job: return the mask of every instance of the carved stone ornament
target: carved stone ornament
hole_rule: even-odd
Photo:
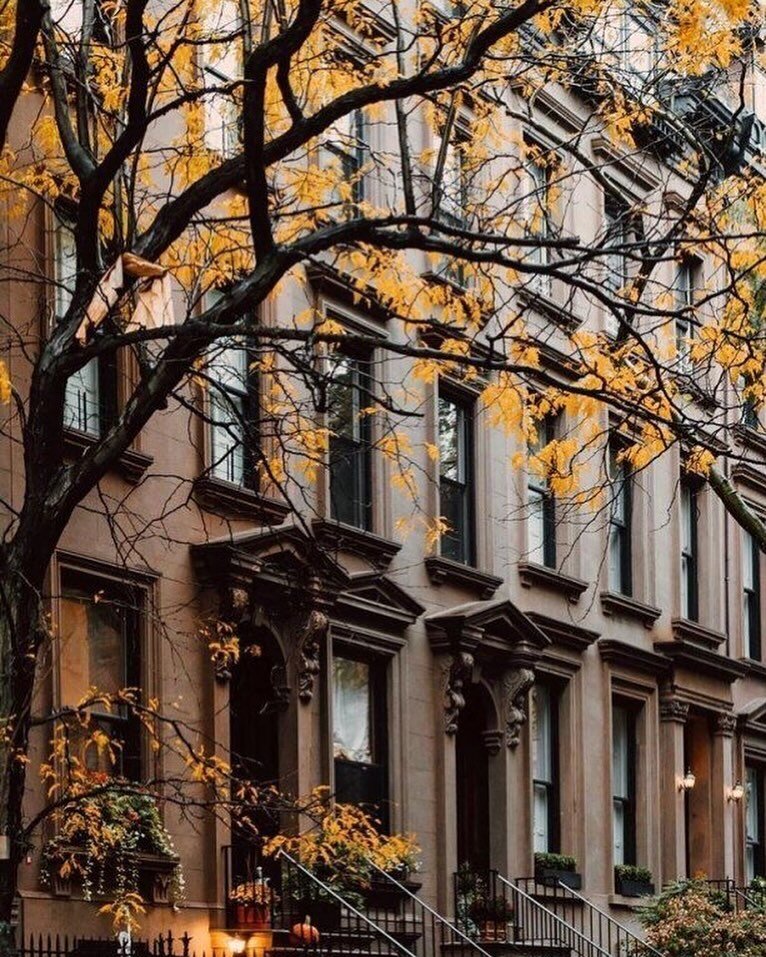
[[[519,668],[506,676],[504,683],[504,694],[506,705],[506,743],[508,747],[515,748],[520,742],[521,731],[527,719],[526,709],[528,691],[534,683],[535,675],[531,669],[525,668]]]
[[[737,723],[737,716],[729,712],[718,713],[716,720],[716,727],[715,734],[726,737],[732,737],[736,731]]]
[[[329,618],[323,611],[313,608],[309,613],[299,634],[298,646],[300,650],[298,669],[298,698],[306,704],[313,699],[315,677],[320,673],[320,656],[322,643],[326,638],[329,628]]]
[[[660,720],[664,722],[672,722],[685,723],[688,717],[689,711],[689,704],[676,698],[661,698],[659,705]]]
[[[464,651],[459,651],[454,654],[448,671],[445,695],[445,731],[449,736],[457,733],[460,713],[465,706],[465,695],[464,690],[466,683],[470,680],[473,669],[474,661],[473,655]]]

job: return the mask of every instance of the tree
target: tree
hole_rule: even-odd
[[[34,675],[48,635],[43,601],[46,570],[67,522],[167,403],[189,415],[216,415],[195,400],[197,382],[213,384],[216,361],[233,341],[247,344],[250,366],[268,381],[258,436],[240,404],[222,398],[232,442],[246,440],[253,469],[300,513],[312,481],[332,446],[333,430],[322,419],[345,372],[341,358],[378,340],[308,309],[291,316],[269,314],[268,303],[309,268],[345,286],[353,297],[392,318],[399,332],[382,344],[397,371],[374,389],[355,379],[356,418],[378,420],[377,448],[395,465],[399,487],[414,488],[414,465],[403,422],[418,411],[408,388],[442,373],[478,378],[491,421],[527,446],[550,411],[566,408],[579,423],[569,436],[539,443],[535,468],[577,506],[603,507],[603,484],[590,476],[609,408],[619,417],[626,443],[619,456],[638,471],[679,442],[688,450],[689,463],[766,550],[766,527],[728,482],[726,464],[738,455],[726,443],[743,402],[755,410],[764,402],[762,312],[766,186],[754,168],[753,117],[745,103],[747,69],[758,53],[759,4],[753,0],[672,0],[659,11],[647,4],[634,19],[612,0],[535,0],[370,6],[354,0],[179,0],[151,3],[146,0],[8,0],[0,6],[2,177],[9,227],[4,269],[5,281],[47,288],[54,306],[42,331],[2,317],[14,362],[1,366],[0,394],[9,400],[2,431],[24,454],[24,496],[2,503],[6,518],[0,556],[0,713],[4,735],[0,782],[0,833],[14,836],[0,879],[0,921],[9,921],[27,823],[23,808]],[[67,460],[68,385],[119,356],[130,358],[126,392],[101,413],[100,429],[74,461]],[[586,178],[608,194],[606,226],[580,236],[560,229],[561,214]],[[536,97],[579,103],[583,117],[553,143],[520,132],[532,118]],[[606,333],[586,332],[563,320],[547,343],[534,310],[555,295],[557,316],[598,310],[610,318]],[[52,278],[29,249],[31,223],[45,220],[61,244],[60,270]],[[693,276],[681,296],[668,271],[699,256],[715,264],[710,280],[695,290]],[[643,184],[640,197],[615,196],[611,169],[622,164]],[[540,359],[552,342],[567,361],[564,377]],[[174,320],[167,294],[166,270],[176,282]],[[440,535],[447,523],[428,519],[428,535]],[[373,143],[366,134],[377,126],[392,134]],[[584,145],[597,132],[599,152]]]

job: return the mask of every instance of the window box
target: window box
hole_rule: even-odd
[[[536,853],[534,861],[534,875],[536,882],[545,886],[554,887],[560,883],[573,890],[579,890],[582,885],[582,877],[576,870],[576,862],[574,858],[566,855],[547,853]]]
[[[655,892],[655,887],[650,874],[645,868],[622,866],[618,865],[615,869],[615,890],[617,894],[630,898],[653,896]]]
[[[126,855],[126,860],[135,863],[138,871],[138,888],[144,900],[154,905],[166,905],[172,903],[172,879],[179,865],[179,857],[143,852]],[[59,848],[58,853],[49,858],[50,888],[56,897],[71,897],[74,880],[71,874],[63,878],[58,872],[59,866],[64,860],[73,856],[84,859],[87,852],[77,847]]]
[[[393,875],[394,879],[406,889],[399,889],[396,884],[389,880],[381,877],[373,877],[368,888],[364,891],[363,896],[367,907],[380,910],[395,910],[408,896],[407,891],[415,895],[422,886],[419,882],[410,881],[405,873],[400,875]]]

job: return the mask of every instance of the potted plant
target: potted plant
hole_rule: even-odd
[[[235,921],[238,927],[245,927],[255,930],[266,930],[271,928],[272,906],[275,900],[275,896],[267,878],[260,877],[254,880],[238,883],[231,890],[229,894],[229,900],[233,907]]]
[[[620,864],[615,866],[615,887],[616,893],[629,897],[635,897],[654,896],[655,890],[651,873],[647,868],[633,865]]]
[[[537,882],[547,886],[555,886],[560,883],[573,890],[579,890],[582,885],[581,875],[576,871],[576,859],[572,856],[554,853],[537,852],[535,856],[534,876]]]
[[[477,927],[479,940],[486,942],[504,942],[508,940],[508,925],[513,916],[513,908],[511,902],[504,897],[478,897],[469,905],[468,912],[469,919]]]

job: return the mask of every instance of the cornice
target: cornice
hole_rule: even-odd
[[[701,673],[729,684],[747,675],[748,667],[740,661],[729,658],[723,655],[684,640],[675,639],[659,641],[654,643],[655,650],[672,660],[673,664],[686,667],[690,670]]]
[[[154,456],[129,448],[120,454],[113,470],[129,483],[133,485],[137,484],[154,461]],[[99,441],[101,437],[69,428],[64,428],[64,447],[65,455],[77,458]]]
[[[654,676],[659,676],[668,672],[672,666],[670,660],[662,654],[638,647],[632,644],[614,639],[599,638],[597,645],[602,660],[629,669],[635,670]]]
[[[461,563],[439,556],[430,556],[423,560],[429,577],[432,583],[439,585],[446,583],[458,585],[476,593],[483,599],[490,599],[503,582],[502,578]]]
[[[535,310],[541,315],[569,333],[576,331],[582,324],[583,320],[548,296],[542,294],[527,286],[521,286],[516,291],[516,295],[529,307]]]
[[[737,463],[732,470],[732,476],[737,482],[763,494],[766,494],[766,472],[748,463]]]
[[[317,541],[325,550],[334,552],[345,551],[358,555],[377,568],[382,569],[388,568],[392,560],[402,547],[401,543],[390,540],[371,532],[338,522],[325,519],[317,519],[312,522],[312,529]]]
[[[673,634],[675,638],[698,644],[715,651],[726,641],[726,634],[701,625],[697,622],[682,618],[674,618],[671,623]]]
[[[560,646],[581,653],[599,640],[599,633],[595,631],[574,624],[570,622],[547,616],[535,611],[524,612],[542,631],[554,646]]]
[[[606,591],[600,593],[600,598],[602,609],[605,615],[630,618],[639,621],[648,629],[652,627],[661,614],[661,609],[642,602],[634,598],[613,592]]]
[[[565,596],[569,602],[576,603],[589,586],[589,582],[565,574],[553,568],[530,562],[519,562],[518,567],[521,585],[528,588],[534,585],[552,590]]]
[[[193,485],[195,498],[202,507],[216,514],[227,516],[232,514],[270,525],[281,524],[290,512],[290,506],[286,503],[270,497],[262,495],[253,490],[224,481],[209,475],[203,475],[196,480]]]

